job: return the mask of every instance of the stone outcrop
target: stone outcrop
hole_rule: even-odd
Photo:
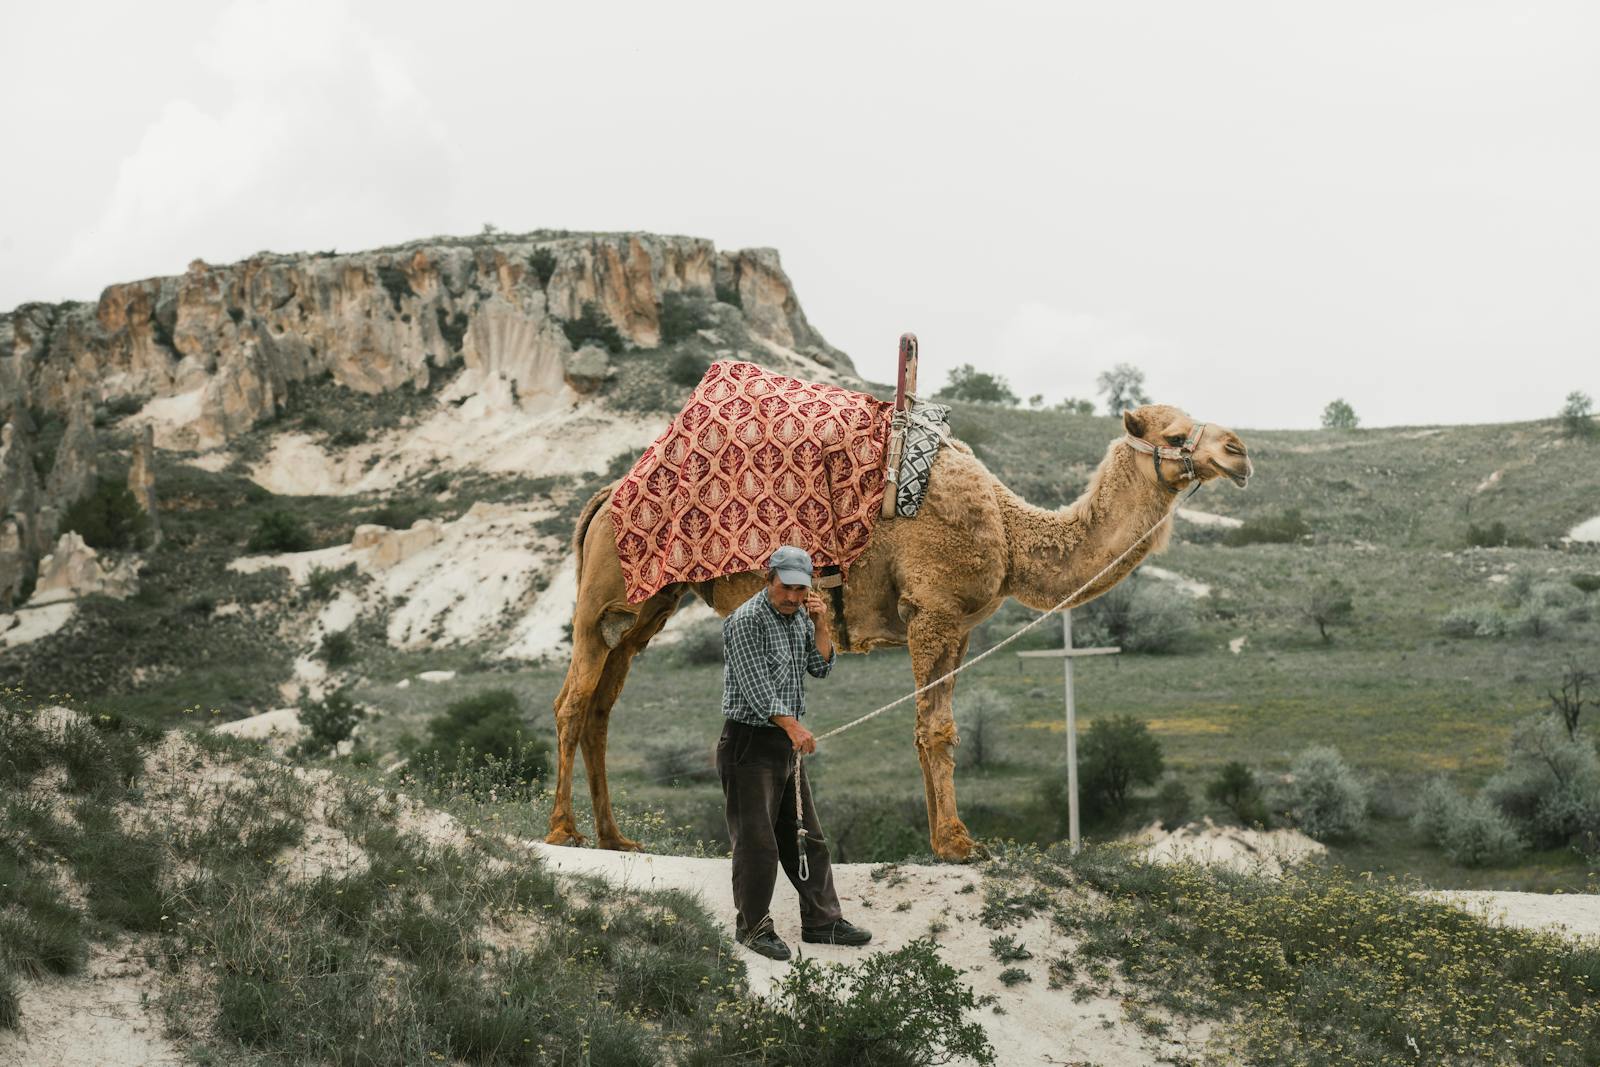
[[[37,585],[28,602],[31,607],[98,594],[125,597],[133,591],[135,585],[131,566],[105,568],[95,550],[87,545],[76,531],[67,531],[61,535],[53,551],[40,562]]]
[[[94,488],[97,474],[97,449],[93,421],[93,409],[86,396],[80,394],[70,406],[65,430],[50,469],[46,492],[47,502],[59,515],[74,502]]]
[[[364,524],[356,527],[352,541],[353,549],[371,549],[371,564],[380,569],[391,568],[422,551],[438,543],[443,537],[443,532],[438,523],[427,519],[419,519],[407,530],[396,530],[376,524]]]
[[[593,345],[585,345],[567,359],[563,368],[563,376],[567,385],[580,394],[591,394],[600,389],[611,373],[609,353],[603,348]]]
[[[155,492],[154,457],[154,435],[152,426],[146,425],[140,430],[135,438],[128,478],[128,487],[149,520],[150,545],[159,544],[161,537]]]
[[[40,522],[40,493],[32,455],[32,420],[22,403],[13,401],[8,421],[0,429],[0,610],[9,609],[19,603],[34,577],[37,559],[45,547],[44,538],[48,536]]]
[[[129,397],[148,402],[140,417],[154,423],[157,447],[203,449],[223,444],[281,409],[291,383],[327,374],[339,385],[368,394],[429,385],[438,372],[464,366],[512,381],[518,394],[570,384],[577,390],[596,382],[595,358],[574,352],[562,328],[592,303],[633,347],[648,349],[659,345],[661,299],[671,293],[737,300],[752,333],[852,375],[848,357],[828,346],[809,324],[773,249],[719,252],[704,239],[634,234],[539,233],[428,240],[364,253],[291,255],[264,253],[226,267],[194,262],[184,275],[109,286],[95,304],[25,305],[0,316],[0,411],[20,402],[65,415],[81,394],[101,404]]]

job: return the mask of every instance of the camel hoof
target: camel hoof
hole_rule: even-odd
[[[545,840],[547,844],[561,846],[581,846],[584,841],[584,836],[573,829],[552,829]]]
[[[642,845],[638,842],[624,837],[619,836],[612,838],[603,838],[598,841],[597,848],[615,851],[632,852],[642,851]]]
[[[953,835],[942,842],[934,845],[934,853],[942,862],[965,863],[987,858],[988,851],[966,834]]]

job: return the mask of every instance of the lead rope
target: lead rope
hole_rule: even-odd
[[[1051,608],[1038,616],[995,645],[936,679],[891,702],[815,738],[816,744],[849,730],[930,690],[953,678],[962,671],[991,656],[1067,606],[1113,569],[1147,538],[1175,515],[1179,507],[1197,493],[1203,483],[1196,481],[1174,505],[1121,553],[1086,582]],[[809,880],[809,869],[806,854],[807,833],[804,827],[801,791],[803,783],[803,755],[796,750],[795,796],[797,828],[797,847],[799,851],[798,876],[801,881]]]

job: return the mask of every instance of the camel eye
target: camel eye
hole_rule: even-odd
[[[1175,447],[1182,445],[1186,439],[1184,435],[1178,434],[1168,434],[1165,439],[1168,444]]]
[[[1228,442],[1225,446],[1225,451],[1234,455],[1245,455],[1245,449],[1239,444],[1232,442]]]

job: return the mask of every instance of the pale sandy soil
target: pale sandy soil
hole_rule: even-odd
[[[1573,541],[1586,542],[1600,542],[1600,514],[1575,526],[1568,535]]]
[[[153,1067],[186,1063],[181,1049],[163,1036],[164,1023],[153,1001],[160,983],[127,942],[114,946],[94,946],[84,973],[75,977],[23,983],[20,990],[21,1030],[14,1032],[0,1031],[0,1064],[33,1067]]]
[[[1201,525],[1228,528],[1235,528],[1243,525],[1242,520],[1227,516],[1186,508],[1179,508],[1177,512],[1178,517],[1186,521]]]
[[[1158,580],[1172,584],[1177,590],[1195,598],[1201,598],[1211,595],[1211,585],[1184,576],[1176,572],[1144,562],[1139,569],[1141,573]]]

